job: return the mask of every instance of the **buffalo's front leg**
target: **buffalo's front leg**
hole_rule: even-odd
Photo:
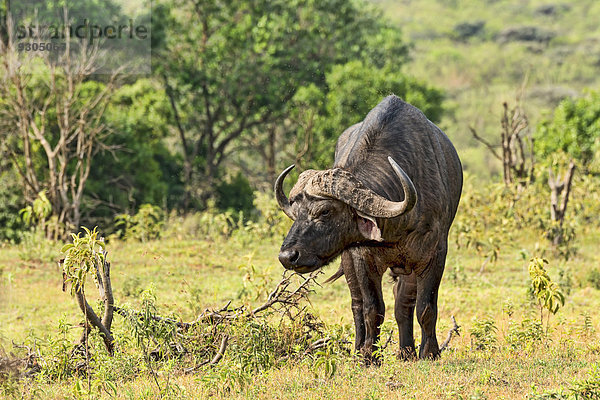
[[[351,303],[355,328],[355,350],[358,351],[363,347],[365,340],[365,322],[363,312],[363,298],[355,271],[351,255],[347,250],[341,254],[341,266],[351,294]]]
[[[364,335],[365,339],[359,350],[367,360],[374,361],[373,356],[380,333],[380,327],[384,320],[385,310],[381,285],[382,277],[376,270],[375,267],[370,268],[369,265],[362,256],[360,250],[351,251],[353,268],[362,299],[362,311],[365,331]]]
[[[406,360],[412,358],[416,358],[416,354],[413,333],[413,324],[415,304],[417,289],[416,273],[413,272],[412,274],[399,276],[394,288],[395,304],[395,316],[399,330],[399,358]]]
[[[438,291],[444,268],[447,249],[445,242],[443,247],[439,248],[438,251],[423,274],[423,276],[419,276],[417,280],[417,291],[416,312],[418,321],[421,327],[422,337],[419,353],[419,358],[437,358],[439,355],[439,348],[436,336],[437,304]]]

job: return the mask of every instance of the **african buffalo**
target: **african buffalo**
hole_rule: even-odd
[[[337,141],[333,168],[319,171],[309,170],[302,172],[287,198],[283,191],[283,182],[293,165],[282,172],[275,184],[275,192],[280,207],[294,222],[281,247],[279,258],[284,267],[302,273],[311,272],[327,264],[341,254],[340,270],[329,280],[345,275],[350,290],[356,337],[354,347],[368,359],[372,359],[385,311],[382,292],[382,275],[389,268],[394,279],[395,315],[399,329],[400,356],[404,358],[416,357],[413,333],[413,314],[415,307],[422,334],[419,358],[435,358],[440,354],[436,334],[437,306],[438,291],[445,264],[449,229],[456,213],[462,189],[462,167],[455,149],[447,136],[418,109],[392,94],[379,103],[362,121],[345,130]]]

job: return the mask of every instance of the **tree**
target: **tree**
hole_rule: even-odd
[[[112,150],[99,152],[93,159],[93,167],[85,190],[86,200],[83,213],[87,221],[103,218],[112,220],[115,213],[129,212],[134,213],[137,207],[146,203],[168,208],[175,208],[181,205],[180,201],[182,189],[181,176],[181,159],[173,154],[167,147],[165,140],[169,132],[169,121],[172,116],[167,97],[160,82],[142,77],[134,83],[120,87],[112,96],[104,117],[105,123],[111,134],[105,139],[105,144]]]
[[[393,93],[422,110],[427,117],[434,122],[439,122],[442,114],[442,92],[426,84],[399,72],[395,65],[389,64],[381,68],[363,61],[351,61],[344,64],[334,66],[326,77],[328,91],[324,93],[319,91],[317,87],[311,86],[298,90],[297,95],[294,99],[295,117],[294,121],[297,125],[298,139],[295,152],[297,160],[304,164],[311,163],[322,169],[331,165],[338,136],[348,127],[364,119],[368,112],[386,96]],[[320,109],[320,113],[314,113]]]
[[[192,198],[205,199],[213,194],[215,180],[224,161],[230,156],[233,144],[239,144],[241,137],[283,124],[287,114],[286,106],[299,87],[314,83],[322,87],[325,83],[325,75],[332,65],[357,57],[372,57],[385,64],[392,54],[394,60],[404,60],[408,51],[395,29],[382,30],[374,13],[367,11],[365,3],[340,0],[328,0],[317,2],[309,0],[241,1],[237,2],[173,0],[171,15],[160,14],[155,23],[162,39],[155,43],[161,60],[156,70],[163,81],[172,109],[184,159],[184,180],[186,187],[186,206],[191,205]],[[173,19],[175,28],[160,31],[169,17]],[[270,129],[267,144],[275,146],[274,133]],[[273,160],[273,150],[264,153],[267,160]]]
[[[20,233],[25,227],[21,218],[19,218],[19,211],[25,206],[19,186],[19,178],[16,171],[15,172],[7,157],[4,157],[0,150],[0,241],[19,241],[20,237]]]
[[[67,47],[54,53],[47,52],[31,53],[18,51],[12,25],[8,23],[8,39],[0,44],[0,115],[2,120],[0,131],[3,147],[1,151],[10,158],[19,175],[26,200],[31,203],[41,191],[46,192],[58,223],[79,227],[84,189],[90,174],[92,158],[102,145],[106,130],[102,118],[111,95],[116,87],[118,71],[107,77],[105,84],[90,79],[96,70],[98,53],[97,48],[80,41],[80,51],[72,54]]]
[[[585,173],[590,171],[594,157],[600,149],[600,92],[589,92],[586,96],[576,99],[567,98],[558,105],[551,116],[546,117],[538,126],[535,136],[535,147],[538,157],[544,160],[550,159],[553,154],[559,151],[566,153],[570,158],[575,159]]]
[[[509,109],[508,102],[503,102],[503,113],[501,119],[500,145],[498,146],[491,144],[479,135],[473,127],[470,127],[470,131],[475,139],[485,145],[495,157],[502,162],[503,168],[503,177],[505,185],[509,186],[516,182],[521,188],[534,181],[534,170],[535,166],[534,157],[534,141],[530,134],[528,118],[519,104]],[[501,147],[501,154],[496,148]]]
[[[568,169],[561,178],[561,175],[555,176],[551,166],[549,167],[548,174],[548,184],[551,190],[550,206],[551,214],[552,228],[549,232],[549,237],[555,246],[563,244],[564,234],[563,224],[570,194],[575,168],[575,164],[571,159]]]

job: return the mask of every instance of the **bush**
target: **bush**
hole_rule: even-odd
[[[476,320],[470,330],[471,344],[472,348],[476,350],[489,350],[495,347],[497,342],[496,335],[498,330],[495,324],[495,321],[491,318],[487,318],[482,320]]]
[[[504,43],[516,41],[534,42],[546,44],[556,36],[557,33],[534,26],[520,26],[518,27],[510,27],[503,30],[498,34],[497,39],[498,43]]]
[[[513,323],[509,324],[509,330],[506,339],[509,345],[515,350],[521,349],[530,350],[537,345],[541,344],[546,336],[545,336],[543,324],[538,320],[526,318],[518,325]]]
[[[483,36],[484,29],[485,25],[485,21],[479,20],[474,21],[469,21],[460,23],[454,26],[453,31],[453,37],[458,40],[465,41],[473,37]]]
[[[591,285],[594,288],[600,290],[600,269],[596,268],[592,268],[594,269],[590,270],[587,276],[587,280]]]
[[[549,161],[552,156],[558,152],[563,152],[570,158],[578,160],[585,172],[591,165],[600,148],[600,92],[591,92],[584,97],[577,99],[566,98],[556,108],[551,116],[543,119],[536,129],[535,138],[535,150],[540,159]]]
[[[151,240],[157,239],[161,237],[165,221],[165,217],[163,212],[159,207],[148,204],[143,204],[135,215],[121,214],[115,218],[115,225],[118,230],[116,233],[120,238],[138,240],[144,242]]]

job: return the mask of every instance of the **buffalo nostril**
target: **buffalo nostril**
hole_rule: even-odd
[[[299,252],[296,250],[289,250],[289,249],[280,252],[279,257],[278,257],[283,266],[287,268],[291,267],[295,265],[299,258]]]
[[[299,257],[299,252],[295,250],[293,250],[290,259],[290,261],[295,264]]]

